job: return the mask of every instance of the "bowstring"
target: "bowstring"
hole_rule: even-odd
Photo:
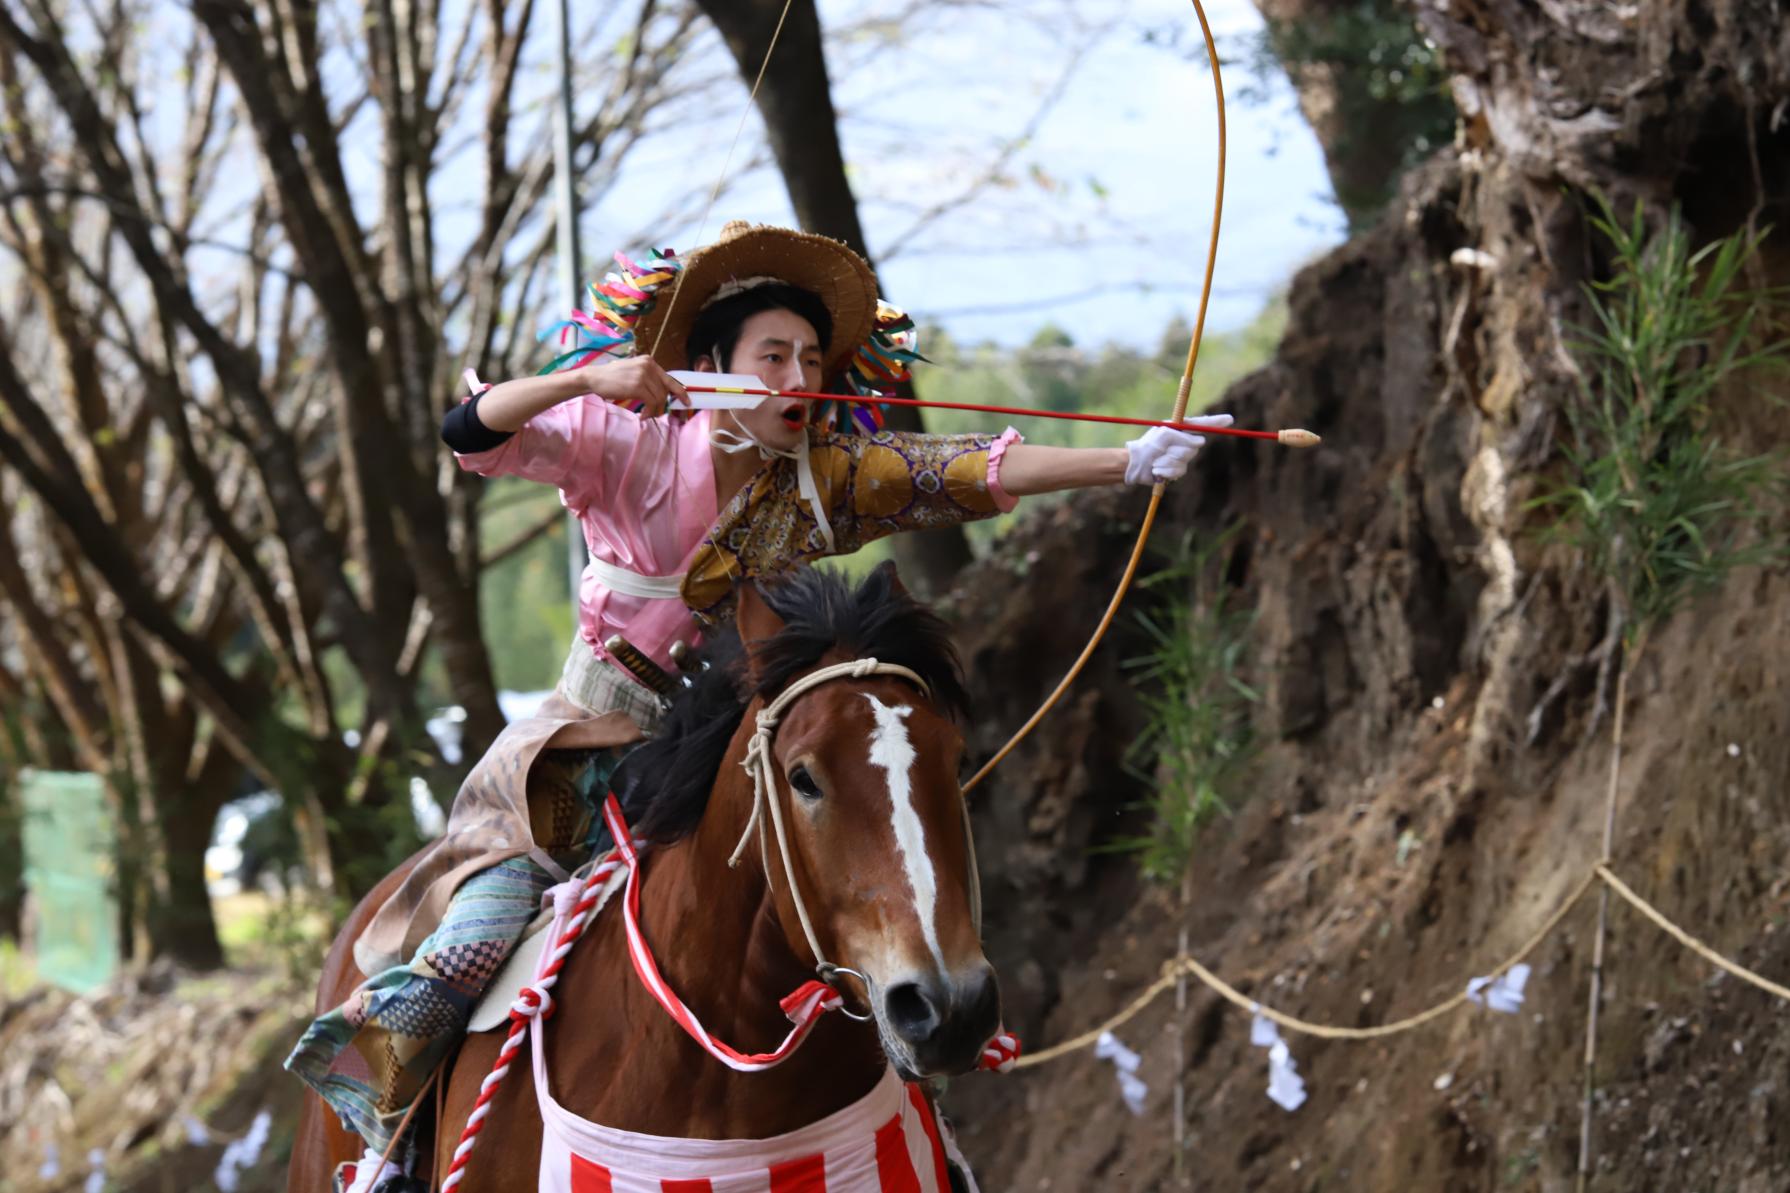
[[[793,0],[785,0],[780,15],[741,112],[725,159],[700,217],[694,244],[701,246],[713,208],[724,185],[745,124],[754,107],[757,95],[787,19]],[[656,356],[661,342],[676,307],[687,270],[680,268],[649,354]]]
[[[755,106],[756,99],[794,0],[785,1],[735,127],[727,153],[701,214],[693,244],[701,247],[715,203],[726,182],[743,128]],[[680,267],[677,271],[671,293],[648,355],[655,357],[679,300],[687,269]],[[672,460],[672,489],[674,493],[682,493],[681,472],[682,451],[678,437],[668,436]],[[665,416],[669,429],[672,412],[668,398]]]

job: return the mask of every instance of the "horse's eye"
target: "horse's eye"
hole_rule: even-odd
[[[812,800],[821,799],[822,793],[818,785],[806,767],[798,765],[788,774],[788,780],[792,788],[805,799]]]

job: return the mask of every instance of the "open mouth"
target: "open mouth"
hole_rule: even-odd
[[[806,407],[798,400],[779,411],[779,417],[787,427],[793,430],[798,429],[805,423]]]

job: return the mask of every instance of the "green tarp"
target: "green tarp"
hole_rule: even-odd
[[[98,986],[114,975],[119,964],[118,915],[115,899],[113,820],[98,777],[84,773],[25,771],[20,778],[24,817],[23,832],[24,878],[30,902],[35,968],[40,979],[81,993]]]

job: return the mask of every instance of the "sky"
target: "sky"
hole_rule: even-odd
[[[1195,312],[1212,212],[1216,162],[1215,107],[1195,14],[1187,0],[818,0],[849,173],[888,299],[964,341],[1018,347],[1051,322],[1088,347],[1111,342],[1153,349],[1171,320]],[[598,278],[616,249],[703,244],[731,218],[790,224],[795,221],[738,72],[711,28],[703,30],[677,69],[684,97],[653,118],[664,129],[635,146],[612,172],[591,180],[581,225],[586,279]],[[1249,0],[1207,0],[1225,63],[1229,143],[1222,238],[1207,329],[1220,332],[1247,324],[1297,267],[1343,239],[1344,227],[1315,141],[1283,76],[1257,79],[1246,59],[1261,19]],[[452,262],[477,227],[470,172],[483,173],[475,127],[483,99],[475,86],[446,142],[446,167],[432,184],[438,254]],[[587,115],[616,76],[634,6],[575,4],[577,107]],[[345,167],[365,227],[377,226],[384,152],[374,107],[363,104],[344,137]],[[532,27],[518,94],[516,147],[535,145],[553,88],[553,22],[542,15]],[[249,201],[266,181],[260,169],[227,169],[201,228],[222,247],[246,242]],[[155,7],[145,73],[179,75],[191,14],[171,2]],[[234,294],[240,249],[195,250],[195,261],[220,304]],[[186,115],[177,95],[150,97],[146,117],[153,139],[177,147]],[[361,87],[352,60],[337,49],[324,67],[326,86],[338,108]],[[470,0],[448,0],[442,21],[452,27]],[[701,204],[720,177],[727,185],[712,211]],[[973,187],[998,159],[1004,167],[991,185]],[[949,214],[927,223],[921,213],[940,204]]]
[[[828,51],[849,171],[888,297],[924,321],[938,321],[961,341],[1022,345],[1047,321],[1063,327],[1081,344],[1120,343],[1153,348],[1175,314],[1194,315],[1207,247],[1217,160],[1214,97],[1193,8],[1183,0],[1036,0],[1024,8],[940,9],[909,23],[892,48],[878,35],[839,33]],[[1226,63],[1228,149],[1221,237],[1208,328],[1219,332],[1246,324],[1299,266],[1345,238],[1319,149],[1283,76],[1259,81],[1240,60]],[[675,143],[643,147],[584,221],[586,258],[599,264],[619,230],[648,222],[697,177],[712,187],[747,104],[744,85],[721,94],[725,116]],[[701,226],[706,241],[730,218],[791,224],[793,216],[775,172],[741,170],[762,148],[761,126],[752,114],[733,158],[727,193]],[[957,196],[1036,118],[1034,134],[1012,153],[1004,183],[987,188],[962,207],[908,235],[921,209]],[[1249,0],[1211,0],[1208,12],[1225,58],[1239,57],[1261,20]],[[820,0],[823,28],[847,32],[889,5],[887,0]],[[658,239],[683,248],[695,234],[694,221]],[[1040,101],[1065,78],[1055,102],[1039,117]]]

